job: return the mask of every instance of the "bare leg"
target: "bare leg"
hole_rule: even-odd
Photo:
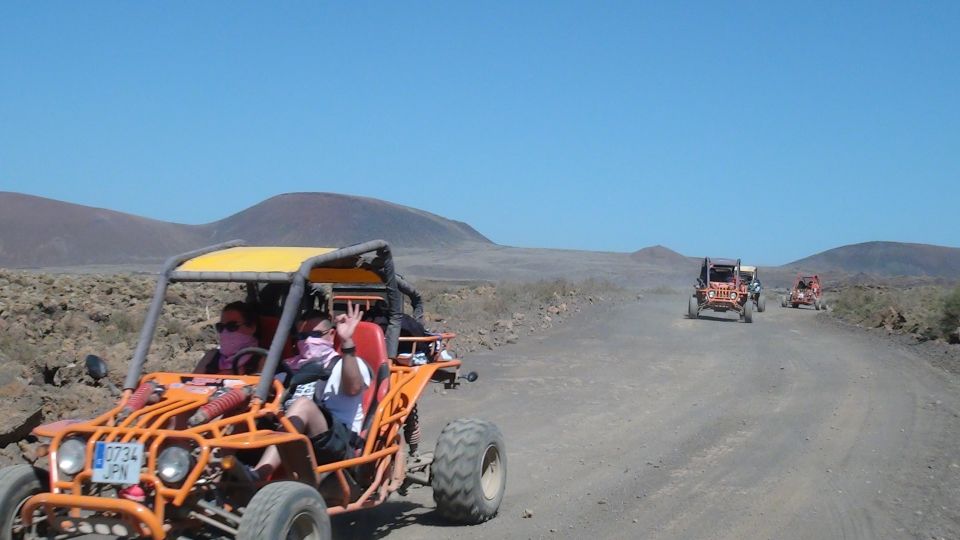
[[[315,403],[310,398],[299,398],[287,409],[286,415],[297,430],[302,433],[306,434],[309,438],[313,438],[329,430],[326,419]],[[280,464],[280,454],[275,446],[269,446],[253,470],[259,480],[266,480]]]

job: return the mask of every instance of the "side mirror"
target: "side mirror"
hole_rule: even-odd
[[[85,362],[87,372],[96,382],[106,377],[108,372],[108,368],[106,362],[98,356],[90,354],[86,357]]]

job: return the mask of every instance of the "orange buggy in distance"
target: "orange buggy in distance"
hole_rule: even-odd
[[[700,275],[697,280],[694,291],[688,301],[688,318],[697,319],[701,311],[709,309],[717,312],[736,311],[745,323],[753,323],[753,303],[749,298],[748,288],[741,278],[740,273],[740,259],[712,259],[708,257],[703,260]]]
[[[264,538],[328,539],[332,536],[329,515],[377,506],[411,483],[431,485],[439,514],[457,523],[479,523],[496,515],[505,488],[506,458],[502,436],[493,423],[468,419],[451,421],[439,435],[435,451],[407,467],[402,428],[426,385],[434,380],[454,389],[462,378],[476,380],[476,374],[459,377],[460,360],[453,359],[406,367],[397,363],[402,302],[389,245],[381,240],[340,248],[247,247],[237,240],[170,258],[161,274],[119,401],[111,410],[92,420],[50,424],[36,428],[34,435],[48,441],[49,472],[23,464],[0,470],[0,539],[97,533],[124,537]],[[275,376],[282,364],[282,355],[301,310],[306,287],[312,283],[378,283],[383,289],[389,318],[386,333],[375,323],[360,323],[354,336],[358,356],[372,369],[372,383],[364,395],[364,419],[360,445],[353,458],[333,463],[317,463],[311,441],[285,417],[282,407],[288,392]],[[275,330],[267,349],[250,348],[265,358],[262,376],[206,375],[178,373],[140,374],[162,310],[168,284],[175,282],[246,282],[249,296],[257,294],[259,284],[280,284],[288,289],[278,321],[261,321],[260,327]],[[265,483],[251,484],[235,473],[241,465],[255,463],[264,449],[276,445],[282,457],[282,466]],[[118,496],[122,486],[139,484],[146,493],[142,502]],[[90,370],[95,379],[106,372],[102,362]]]
[[[781,306],[797,308],[802,305],[813,305],[817,311],[826,310],[828,306],[823,295],[822,284],[818,275],[808,275],[798,274],[796,278],[789,294],[781,298]]]

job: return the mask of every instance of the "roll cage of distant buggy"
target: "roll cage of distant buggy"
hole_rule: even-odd
[[[740,259],[713,259],[706,257],[703,261],[694,291],[688,301],[688,316],[695,320],[703,310],[711,310],[717,312],[736,311],[741,319],[748,323],[752,323],[753,313],[753,303],[748,301],[748,292],[740,276],[741,264]]]
[[[826,310],[828,306],[823,294],[822,282],[817,274],[798,274],[794,280],[794,284],[788,294],[781,298],[781,306],[797,308],[804,305],[810,306],[814,306],[817,311]]]

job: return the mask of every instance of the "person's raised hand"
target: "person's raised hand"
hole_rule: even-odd
[[[355,331],[357,326],[362,319],[363,313],[360,308],[360,306],[348,301],[347,308],[347,313],[339,315],[336,319],[336,330],[338,335],[342,341],[352,340]]]

